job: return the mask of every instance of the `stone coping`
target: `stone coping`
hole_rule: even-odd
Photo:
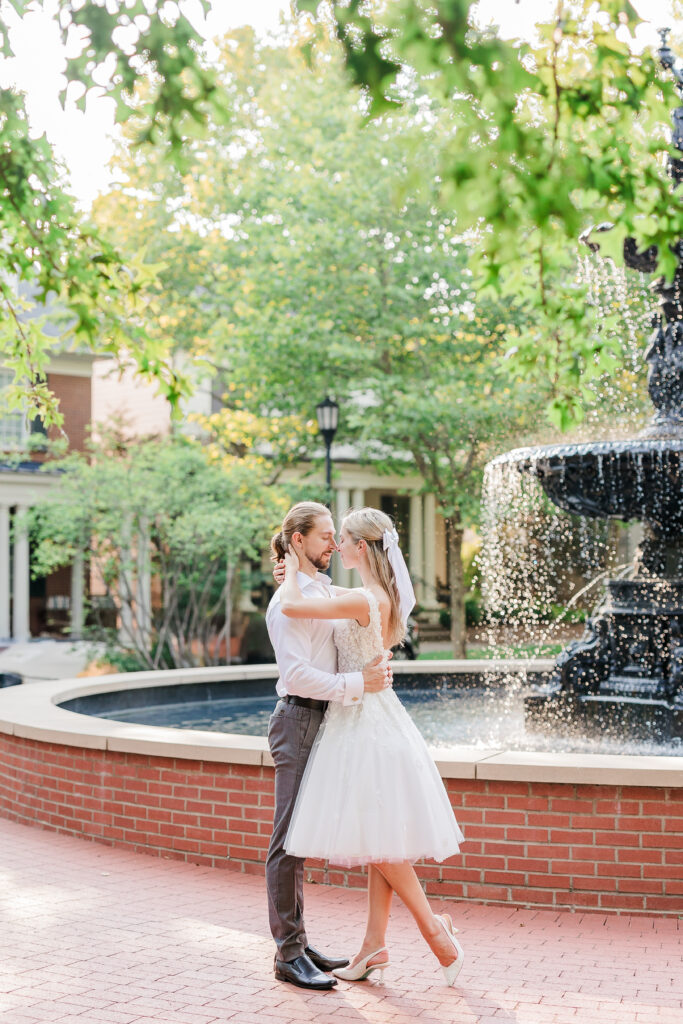
[[[42,681],[0,690],[0,732],[41,742],[161,757],[265,766],[273,764],[265,737],[148,726],[102,719],[64,709],[58,704],[79,697],[123,689],[178,685],[190,682],[247,681],[251,679],[277,678],[276,666],[269,664],[121,674],[97,677]],[[667,787],[683,787],[683,757],[534,752],[455,746],[431,749],[442,777],[510,781]],[[541,659],[533,661],[452,661],[396,662],[395,675],[420,671],[466,673],[474,671],[548,671],[553,662]]]

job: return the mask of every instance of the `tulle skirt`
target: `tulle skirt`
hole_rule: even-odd
[[[383,861],[395,862],[425,858],[442,861],[458,852],[463,839],[442,781],[424,740],[392,688],[376,694],[365,694],[361,704],[347,707],[337,702],[330,704],[306,766],[285,844],[286,852],[292,856],[327,859],[335,865],[351,866]]]

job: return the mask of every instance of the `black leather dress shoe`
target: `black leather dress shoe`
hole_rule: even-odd
[[[315,990],[328,990],[334,987],[337,983],[336,979],[329,977],[318,969],[305,954],[290,961],[276,960],[274,970],[275,978],[282,981],[289,982],[299,987]]]
[[[304,952],[317,968],[322,971],[327,972],[343,967],[347,966],[350,962],[348,958],[332,958],[321,953],[312,947],[308,946]]]

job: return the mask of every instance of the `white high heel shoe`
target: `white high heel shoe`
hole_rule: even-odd
[[[389,964],[389,960],[379,963],[370,965],[369,961],[382,952],[387,952],[386,947],[381,947],[354,965],[333,970],[332,974],[339,979],[349,981],[356,981],[365,980],[374,970],[380,970],[380,979],[383,983],[384,974],[384,970]]]
[[[439,915],[435,915],[442,925],[457,954],[457,959],[452,963],[446,966],[441,965],[446,983],[449,987],[454,986],[457,978],[462,968],[464,961],[464,952],[459,942],[455,937],[455,931],[449,919],[444,916]]]

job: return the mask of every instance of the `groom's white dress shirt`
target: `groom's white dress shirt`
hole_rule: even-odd
[[[362,701],[364,689],[363,672],[337,673],[337,653],[333,638],[335,620],[290,618],[284,615],[280,607],[280,590],[271,599],[266,615],[266,622],[280,673],[276,688],[278,696],[292,695],[326,701],[338,701],[348,705]],[[329,577],[319,572],[313,578],[299,570],[297,581],[304,597],[308,599],[329,598],[333,596]]]

